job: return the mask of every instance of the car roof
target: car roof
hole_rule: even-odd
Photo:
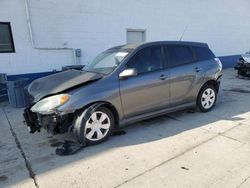
[[[207,47],[209,46],[205,43],[199,42],[183,41],[157,41],[155,42],[147,42],[143,43],[129,44],[117,46],[114,47],[109,49],[110,50],[132,50],[136,49],[140,47],[145,47],[153,45],[171,44],[174,45],[174,44],[179,45],[183,45],[196,46],[203,47]]]

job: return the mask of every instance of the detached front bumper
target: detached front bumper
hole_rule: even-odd
[[[24,111],[23,115],[24,119],[25,122],[27,126],[30,133],[40,132],[40,128],[41,128],[39,124],[37,122],[37,118],[36,114],[31,112],[30,109],[31,108],[26,108]]]
[[[73,115],[71,114],[60,116],[55,114],[49,115],[42,115],[37,113],[33,113],[30,109],[30,107],[24,110],[23,116],[27,126],[30,133],[41,132],[39,131],[43,128],[47,130],[50,133],[62,134],[67,132],[69,131],[73,121]]]

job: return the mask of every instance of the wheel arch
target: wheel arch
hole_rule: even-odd
[[[199,95],[203,88],[209,85],[211,85],[215,87],[216,91],[217,94],[219,91],[220,83],[216,80],[211,80],[213,79],[206,81],[199,89],[196,95],[196,104],[199,96]]]
[[[115,122],[115,129],[119,129],[119,114],[117,110],[114,105],[109,102],[105,101],[94,101],[96,102],[92,102],[86,105],[80,109],[77,110],[76,113],[80,113],[79,112],[84,110],[88,108],[93,105],[97,104],[101,104],[101,106],[105,107],[111,111],[114,116]]]
[[[199,88],[197,96],[197,98],[202,89],[206,86],[211,85],[215,87],[217,94],[219,91],[219,87],[220,85],[218,81],[216,80],[209,80],[206,82]]]

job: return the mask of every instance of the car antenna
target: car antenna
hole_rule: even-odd
[[[186,32],[188,28],[188,25],[187,25],[184,30],[180,38],[180,41],[182,41],[183,37]]]

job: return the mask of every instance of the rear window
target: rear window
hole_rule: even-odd
[[[193,47],[195,53],[198,61],[202,61],[209,60],[215,58],[215,56],[211,51],[209,48],[203,47]]]
[[[181,45],[169,45],[167,46],[169,65],[171,67],[173,67],[186,64],[193,62],[194,62],[194,55],[192,50],[189,46]]]

